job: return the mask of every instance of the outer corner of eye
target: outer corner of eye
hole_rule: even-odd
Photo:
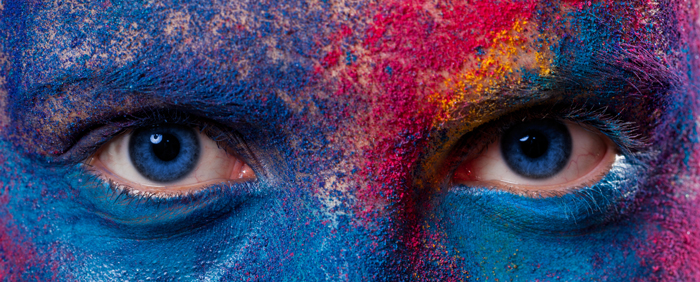
[[[591,127],[568,121],[562,121],[551,119],[539,119],[518,123],[505,130],[501,136],[482,153],[460,164],[453,174],[452,183],[507,190],[526,195],[531,194],[560,194],[577,187],[583,187],[595,184],[610,170],[616,158],[617,147],[608,137]]]
[[[256,180],[255,174],[249,166],[239,158],[230,154],[223,149],[219,148],[215,141],[191,127],[175,124],[162,124],[155,126],[141,127],[124,133],[114,138],[104,145],[89,159],[88,164],[92,166],[95,173],[104,178],[137,191],[158,194],[178,194],[198,191],[212,184],[224,182],[238,183]]]

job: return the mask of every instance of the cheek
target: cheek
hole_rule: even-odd
[[[10,120],[7,114],[7,107],[8,95],[6,82],[8,81],[7,77],[0,75],[0,128],[4,128],[9,125]],[[0,69],[9,69],[9,65],[4,65],[0,63]],[[0,52],[0,58],[4,57],[4,53]],[[0,133],[1,136],[5,134]],[[1,137],[6,137],[5,135]]]
[[[696,142],[669,141],[676,134],[670,134],[663,137],[660,144],[669,144],[658,146],[671,152],[656,165],[654,181],[649,181],[653,187],[645,187],[650,191],[655,191],[653,196],[640,204],[644,206],[645,212],[640,213],[640,217],[649,222],[644,234],[645,242],[638,247],[637,252],[655,271],[669,277],[684,277],[689,280],[700,279],[700,275],[697,271],[700,267],[700,198],[698,194],[700,190],[700,165],[700,150]],[[682,120],[675,115],[665,121],[673,123]],[[659,169],[664,174],[658,174]]]
[[[481,211],[481,207],[464,203],[467,199],[452,195],[446,198],[442,206],[438,207],[446,213],[442,223],[448,244],[448,250],[465,259],[462,263],[472,277],[495,279],[507,279],[517,274],[519,279],[534,280],[555,275],[560,279],[573,281],[608,275],[612,277],[635,277],[644,266],[644,261],[634,251],[630,251],[633,244],[628,243],[642,238],[644,231],[633,225],[617,226],[594,234],[563,236],[541,233],[536,230],[524,228],[518,230],[518,223],[507,220],[508,215]],[[520,219],[527,218],[527,214],[511,215]],[[558,224],[555,222],[539,222],[544,225]],[[612,269],[606,266],[617,265]]]
[[[49,279],[59,272],[57,268],[71,258],[73,253],[63,248],[62,244],[56,244],[57,237],[54,232],[67,227],[58,220],[66,210],[76,207],[63,205],[68,197],[66,188],[55,171],[39,168],[16,153],[16,147],[5,140],[0,138],[0,196],[0,252],[3,258],[0,262],[0,276],[6,279],[19,281],[29,279],[37,279],[42,280]]]

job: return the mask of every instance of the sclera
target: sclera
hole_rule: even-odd
[[[231,182],[238,183],[256,180],[255,172],[243,161],[220,148],[212,139],[197,131],[200,147],[200,156],[194,169],[180,180],[170,183],[159,183],[148,179],[139,173],[132,163],[128,149],[128,145],[133,132],[130,130],[114,138],[106,144],[87,162],[99,176],[126,187],[134,192],[143,192],[156,194],[169,195],[195,192],[213,184],[224,182]]]
[[[564,121],[571,135],[572,145],[572,152],[566,165],[559,173],[544,179],[532,179],[519,175],[508,166],[502,154],[500,138],[488,146],[484,152],[466,161],[458,167],[453,176],[453,183],[471,186],[501,189],[520,194],[540,196],[550,194],[559,194],[568,192],[573,188],[588,186],[597,183],[610,169],[616,158],[616,146],[609,138],[590,126],[583,125],[569,121]]]

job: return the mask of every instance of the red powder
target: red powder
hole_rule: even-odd
[[[372,20],[365,32],[362,47],[367,51],[360,61],[371,62],[368,85],[372,86],[377,92],[367,94],[375,100],[369,113],[358,122],[374,141],[364,152],[365,162],[359,172],[367,181],[366,187],[362,187],[359,197],[365,219],[370,222],[377,213],[376,208],[391,203],[392,218],[396,221],[395,230],[388,233],[401,238],[389,238],[403,242],[410,251],[414,266],[422,269],[429,260],[445,267],[434,274],[449,279],[456,258],[444,258],[446,251],[439,246],[426,249],[427,241],[438,243],[441,236],[427,233],[421,225],[421,218],[413,192],[412,174],[416,169],[424,152],[420,149],[428,146],[428,137],[440,108],[428,100],[445,80],[442,74],[452,75],[462,71],[468,62],[479,52],[492,46],[498,33],[512,28],[517,20],[527,20],[537,5],[534,1],[501,2],[481,1],[471,4],[443,5],[432,6],[432,1],[397,1],[374,7],[375,14],[371,16]],[[354,85],[358,66],[353,65],[343,68],[344,83],[337,93],[343,95],[354,88],[361,93],[371,91]],[[323,60],[323,64],[331,65],[337,63],[340,52],[332,51]]]
[[[432,127],[435,115],[438,111],[437,105],[427,102],[427,98],[445,81],[439,73],[453,74],[463,69],[468,60],[481,50],[489,48],[499,32],[511,29],[517,19],[527,20],[535,7],[534,2],[501,3],[481,2],[472,5],[438,6],[428,10],[422,1],[392,3],[378,8],[372,24],[367,30],[364,45],[370,52],[371,61],[375,64],[371,69],[370,84],[380,87],[379,93],[372,93],[378,100],[369,119],[362,123],[371,132],[376,133],[374,146],[367,154],[366,174],[372,173],[375,183],[393,189],[410,187],[410,185],[396,185],[409,180],[409,174],[423,152],[414,149],[421,147]],[[405,191],[382,191],[384,195],[400,196]],[[350,74],[354,70],[348,67],[346,73]]]
[[[21,233],[16,227],[12,225],[12,214],[7,211],[5,207],[7,206],[9,199],[6,186],[0,182],[0,187],[4,187],[3,192],[0,196],[0,255],[3,259],[0,259],[0,280],[5,281],[20,281],[27,267],[36,261],[37,255],[30,242],[22,238]]]

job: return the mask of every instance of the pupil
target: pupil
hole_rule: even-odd
[[[523,134],[523,137],[519,139],[520,148],[524,155],[530,158],[536,158],[540,157],[546,153],[549,147],[549,142],[545,136],[539,131],[528,131]]]
[[[565,124],[556,120],[550,119],[544,119],[540,120],[528,121],[513,126],[504,132],[501,138],[501,152],[502,156],[507,163],[510,169],[524,177],[532,179],[543,179],[551,177],[561,171],[566,165],[571,155],[572,147],[572,142],[570,132]]]
[[[168,133],[162,134],[152,134],[150,140],[152,149],[156,157],[163,161],[170,161],[176,158],[180,152],[180,143],[178,139],[173,135]]]

